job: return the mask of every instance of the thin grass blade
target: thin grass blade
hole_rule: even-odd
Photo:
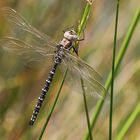
[[[116,58],[115,65],[114,74],[116,75],[118,69],[120,65],[125,54],[128,47],[133,34],[136,28],[137,23],[139,22],[140,16],[140,6],[136,11],[136,12],[129,27],[128,26],[128,30],[124,39],[124,41],[123,41],[117,56]],[[92,117],[91,124],[91,128],[93,129],[97,120],[99,114],[102,108],[104,101],[105,100],[99,100],[96,106],[96,109]],[[111,71],[105,83],[105,87],[107,91],[108,90],[110,86],[112,77],[111,75]],[[84,140],[88,140],[89,136],[88,132],[87,134],[86,132]]]
[[[114,40],[113,54],[112,67],[112,76],[111,85],[111,89],[110,104],[110,111],[109,126],[109,140],[112,140],[112,122],[113,108],[113,101],[114,87],[115,73],[114,74],[115,61],[116,49],[117,35],[118,21],[119,7],[119,0],[117,0],[116,13],[115,25]]]

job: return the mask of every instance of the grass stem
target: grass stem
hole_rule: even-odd
[[[116,75],[117,72],[120,65],[125,54],[128,47],[133,34],[136,28],[136,26],[139,20],[140,16],[140,7],[139,7],[134,16],[131,23],[130,22],[130,27],[129,25],[128,30],[124,39],[121,46],[117,56],[116,58],[115,65],[114,74]],[[102,99],[97,102],[95,113],[94,111],[91,122],[91,128],[93,129],[97,120],[98,117],[103,105],[104,101],[104,99],[103,101]],[[107,79],[105,83],[105,87],[107,91],[108,90],[110,86],[112,78],[112,76],[111,72],[110,72]],[[84,140],[88,140],[89,136],[89,135],[90,134],[86,133]]]
[[[90,126],[90,121],[89,117],[87,104],[86,95],[84,87],[84,83],[82,77],[81,78],[81,82],[83,94],[84,105],[85,109],[87,122],[89,134],[90,140],[93,140],[92,134],[92,130]]]
[[[91,7],[91,3],[87,2],[83,15],[81,19],[81,21],[78,27],[78,33],[77,31],[78,36],[80,36],[82,32],[82,30],[83,32],[85,28],[88,20],[89,14],[90,16]],[[88,111],[87,103],[86,99],[86,95],[84,87],[84,83],[82,77],[81,78],[81,84],[83,93],[83,97],[85,110],[87,122],[88,129],[90,138],[90,140],[93,140],[92,134],[92,130],[90,126],[90,121]]]
[[[119,135],[117,135],[115,140],[123,140],[124,136],[134,122],[136,118],[140,115],[140,101],[135,108],[133,112],[126,121],[124,125],[123,123],[123,126],[120,130],[118,134]]]
[[[114,39],[114,41],[113,53],[112,68],[112,74],[111,89],[111,94],[110,98],[111,96],[110,101],[110,111],[109,126],[109,140],[112,140],[112,122],[113,108],[113,99],[114,85],[115,73],[114,72],[115,62],[116,48],[117,35],[118,21],[119,7],[119,0],[117,0],[116,16],[115,22],[115,26]]]

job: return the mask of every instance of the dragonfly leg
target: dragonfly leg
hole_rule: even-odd
[[[76,48],[73,46],[72,45],[73,51],[73,53],[74,51],[77,56],[78,56],[78,45]]]
[[[83,28],[82,33],[82,37],[76,40],[79,41],[83,41],[85,38],[85,33]]]

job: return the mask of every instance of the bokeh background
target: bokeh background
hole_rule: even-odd
[[[29,127],[28,123],[38,96],[39,96],[42,87],[49,71],[46,65],[33,67],[25,63],[27,62],[22,63],[16,56],[12,55],[12,56],[5,52],[0,47],[0,140],[37,140],[40,134],[48,113],[53,103],[56,94],[59,88],[62,77],[62,75],[58,72],[52,85],[49,93],[36,122],[33,127]],[[0,8],[8,6],[16,10],[33,26],[47,34],[55,40],[58,41],[63,37],[63,31],[64,29],[73,25],[78,25],[86,4],[86,0],[7,0],[0,0]],[[100,73],[105,81],[111,69],[113,40],[114,34],[115,8],[115,0],[103,0],[101,1],[95,1],[92,7],[92,9],[85,32],[85,40],[80,43],[79,56]],[[115,139],[118,132],[120,130],[123,123],[134,110],[136,106],[140,101],[140,25],[139,21],[130,43],[120,67],[115,81],[114,96],[113,127],[113,139]],[[76,94],[75,90],[69,86],[69,79],[67,78],[58,102],[43,137],[43,140],[81,140],[87,131],[86,119],[83,102],[83,98],[80,94]],[[120,2],[119,22],[118,27],[117,52],[119,51],[120,47],[137,8],[140,6],[140,0],[124,0]],[[107,100],[98,118],[98,120],[93,130],[94,139],[99,140],[108,140],[109,112],[109,103]],[[131,126],[123,139],[126,140],[140,140],[140,114]],[[1,38],[6,35],[5,22],[1,14],[0,23],[0,36]],[[95,102],[91,101],[92,97],[89,102],[89,113],[91,118],[95,108]]]

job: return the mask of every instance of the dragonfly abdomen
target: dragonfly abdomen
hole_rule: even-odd
[[[37,103],[34,109],[31,119],[29,123],[29,125],[33,125],[36,119],[41,107],[47,93],[49,89],[50,85],[52,82],[53,78],[55,74],[58,63],[55,63],[51,71],[50,72],[45,84],[44,88],[42,90],[41,94],[38,99]]]

